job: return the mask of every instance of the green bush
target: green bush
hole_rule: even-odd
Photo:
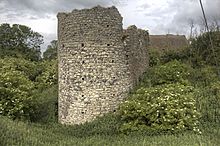
[[[9,58],[0,59],[0,61],[1,73],[2,71],[6,72],[10,72],[11,70],[15,70],[21,72],[29,79],[32,81],[35,81],[36,77],[38,76],[40,71],[38,67],[36,62],[32,62],[24,59],[22,58],[17,58],[7,57]]]
[[[191,73],[189,77],[190,82],[194,85],[200,87],[208,86],[215,82],[219,80],[218,74],[216,70],[217,69],[211,66],[205,66],[201,68],[196,68],[192,70],[191,69]]]
[[[150,49],[149,50],[149,66],[152,67],[156,65],[159,65],[161,62],[161,53],[157,50],[152,48]]]
[[[185,48],[181,50],[171,50],[161,51],[157,49],[150,48],[149,51],[149,66],[152,67],[156,66],[157,65],[162,65],[171,61],[177,60],[181,62],[188,62],[189,56],[190,55],[188,49],[190,48]]]
[[[149,69],[145,75],[143,80],[142,85],[145,86],[150,84],[150,86],[165,84],[176,83],[181,83],[185,84],[188,83],[188,79],[191,71],[192,69],[191,67],[178,61],[174,60],[174,61],[169,62],[163,65],[154,66],[154,67]]]
[[[143,87],[139,89],[133,94],[129,98],[128,100],[123,103],[120,107],[119,111],[121,116],[124,123],[121,128],[122,131],[125,132],[150,129],[155,130],[168,131],[175,132],[185,130],[193,130],[197,132],[200,132],[197,126],[199,117],[199,114],[196,109],[196,103],[194,97],[194,88],[191,86],[187,86],[177,83],[175,84],[167,84],[155,87],[149,88],[145,88]]]
[[[50,122],[57,122],[58,112],[58,93],[57,89],[58,89],[57,85],[54,85],[42,91],[40,90],[36,90],[33,94],[33,98],[31,102],[31,107],[32,111],[30,113],[30,120],[33,122],[49,123]]]
[[[37,84],[36,84],[38,89],[42,89],[42,90],[46,88],[50,87],[57,84],[58,78],[58,73],[57,60],[52,60],[48,61],[44,61],[39,64],[39,68],[41,69],[41,74],[38,76],[37,76],[36,80]]]
[[[0,114],[3,115],[7,116],[11,118],[19,118],[28,117],[30,108],[29,102],[32,100],[31,92],[34,88],[34,85],[30,79],[29,81],[29,79],[24,72],[16,70],[16,68],[15,68],[9,64],[5,63],[4,60],[0,60],[0,64],[2,65],[0,69]]]
[[[55,113],[57,112],[57,107],[55,107],[57,104],[57,62],[56,60],[40,62],[40,63],[33,62],[20,58],[5,58],[0,60],[0,97],[1,95],[0,102],[0,114],[10,117],[14,119],[19,118],[31,119],[33,121],[55,121],[56,119]]]
[[[187,60],[188,59],[187,48],[180,50],[173,51],[175,50],[168,50],[163,53],[160,57],[161,63],[163,64],[167,63],[171,61],[177,60],[181,62],[183,62]]]

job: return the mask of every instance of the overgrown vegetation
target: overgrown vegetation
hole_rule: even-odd
[[[199,113],[196,109],[196,102],[194,98],[194,88],[191,86],[187,86],[177,83],[175,84],[167,84],[160,86],[155,87],[147,88],[142,87],[135,91],[128,100],[124,102],[120,108],[121,117],[124,122],[122,126],[122,131],[128,132],[129,131],[143,131],[147,130],[164,132],[162,131],[172,132],[172,133],[181,131],[190,130],[200,133],[198,126]]]
[[[214,50],[210,49],[209,39],[205,33],[191,40],[192,42],[188,48],[178,52],[170,52],[160,53],[153,50],[150,51],[150,67],[143,76],[139,85],[132,91],[127,99],[120,106],[118,112],[108,114],[99,118],[92,122],[73,126],[60,125],[57,121],[57,56],[57,41],[52,41],[42,59],[39,55],[39,46],[42,42],[42,36],[25,26],[2,24],[0,27],[0,111],[0,145],[50,145],[54,146],[63,145],[165,145],[173,146],[180,145],[219,145],[220,129],[220,82],[218,74],[218,65],[215,60],[219,60],[220,53],[219,31],[217,30],[211,33],[213,40]],[[16,33],[15,37],[12,33]]]

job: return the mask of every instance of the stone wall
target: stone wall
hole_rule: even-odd
[[[125,48],[127,52],[128,61],[129,69],[130,73],[131,71],[131,76],[133,83],[133,85],[135,85],[139,82],[139,78],[146,70],[149,64],[148,48],[149,42],[149,35],[147,31],[139,29],[134,25],[131,25],[133,26],[129,26],[125,31],[124,29],[124,42]]]
[[[146,32],[144,35],[140,35],[141,30],[135,29],[130,31],[128,28],[127,32],[129,37],[125,37],[122,26],[122,18],[117,9],[114,7],[105,8],[98,6],[91,9],[74,10],[70,13],[58,13],[58,44],[59,92],[59,122],[66,124],[78,124],[93,120],[93,119],[106,113],[117,109],[118,104],[122,102],[124,98],[126,98],[129,91],[133,86],[135,81],[138,77],[146,68],[148,63],[147,58],[146,42],[149,40]],[[140,63],[144,61],[144,66]],[[145,37],[146,37],[146,41],[144,42]],[[132,38],[134,35],[135,39]],[[136,69],[137,73],[134,72]]]

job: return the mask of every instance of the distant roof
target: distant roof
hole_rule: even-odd
[[[183,48],[187,46],[188,44],[188,42],[185,36],[186,35],[179,35],[168,34],[164,35],[151,35],[149,36],[150,42],[150,48],[160,50],[178,50]]]

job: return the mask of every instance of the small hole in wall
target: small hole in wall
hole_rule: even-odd
[[[114,114],[116,111],[117,110],[113,110]]]
[[[84,81],[84,78],[81,79]]]
[[[127,59],[129,56],[130,55],[126,55]]]
[[[109,25],[106,26],[109,27]]]
[[[115,79],[115,77],[112,78]]]
[[[110,46],[110,44],[107,44],[107,46]]]
[[[84,112],[80,112],[83,114],[84,114]]]
[[[65,47],[64,43],[63,45],[62,43],[62,47]]]
[[[82,42],[81,47],[84,47],[84,43],[83,44]]]
[[[112,63],[114,63],[114,60],[112,60]]]
[[[85,62],[86,61],[82,61],[83,65]]]
[[[115,96],[115,94],[111,94],[114,96]]]
[[[84,95],[81,96],[84,97]]]
[[[140,83],[142,79],[140,78],[138,80]]]

